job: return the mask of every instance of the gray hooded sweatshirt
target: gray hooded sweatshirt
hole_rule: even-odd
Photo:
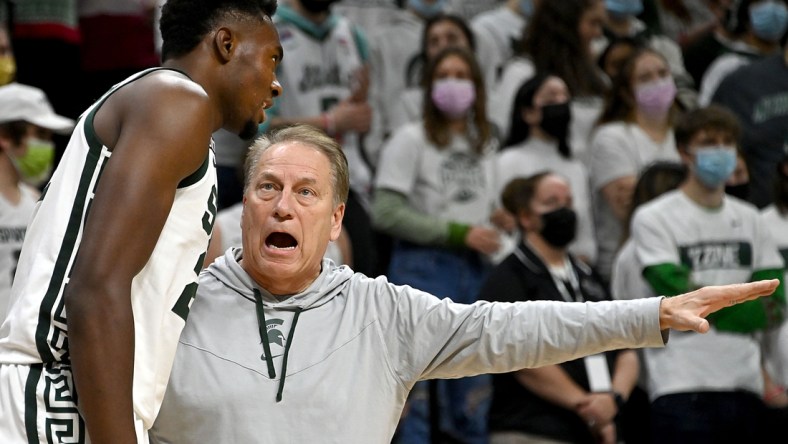
[[[409,392],[419,379],[454,378],[553,364],[612,349],[664,346],[658,319],[660,298],[595,303],[531,302],[458,304],[406,286],[395,286],[382,277],[370,278],[324,259],[321,274],[304,292],[281,299],[258,287],[238,263],[243,250],[231,249],[200,275],[199,287],[177,350],[174,366],[161,409],[150,435],[151,443],[390,443]]]

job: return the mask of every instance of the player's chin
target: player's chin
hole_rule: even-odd
[[[245,122],[238,134],[240,138],[246,141],[250,141],[254,139],[258,132],[258,124],[252,120],[248,120],[250,121]]]

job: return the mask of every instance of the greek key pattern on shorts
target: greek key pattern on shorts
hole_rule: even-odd
[[[43,378],[43,402],[45,411],[40,413],[44,416],[44,424],[46,433],[47,443],[68,444],[84,444],[86,434],[84,422],[78,412],[73,389],[73,382],[70,368],[59,366],[59,368],[45,368]]]
[[[64,299],[61,292],[54,310],[51,328],[51,337],[49,341],[49,344],[54,355],[58,361],[67,361],[69,358],[68,352],[67,331],[67,321],[65,315]]]

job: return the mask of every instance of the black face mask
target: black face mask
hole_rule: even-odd
[[[302,6],[309,12],[315,14],[325,13],[329,10],[330,6],[334,1],[330,0],[301,0]]]
[[[749,183],[744,183],[737,185],[726,185],[725,189],[725,193],[743,200],[749,200],[749,194],[750,188]]]
[[[559,150],[564,157],[569,157],[571,153],[567,140],[571,118],[571,110],[568,102],[557,104],[546,105],[542,107],[542,120],[539,126],[549,135],[559,141]]]
[[[558,248],[562,248],[568,245],[575,238],[577,223],[577,216],[574,210],[567,207],[563,207],[556,210],[546,213],[541,216],[543,226],[540,234],[548,244]]]

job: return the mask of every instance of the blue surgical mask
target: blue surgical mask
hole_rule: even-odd
[[[605,5],[608,12],[612,15],[618,17],[631,17],[639,15],[643,10],[643,4],[642,0],[605,0]]]
[[[437,0],[430,4],[427,3],[423,0],[408,0],[407,5],[410,8],[416,11],[420,15],[425,18],[430,18],[436,16],[442,12],[445,6],[446,0]]]
[[[771,42],[776,42],[780,40],[784,34],[788,25],[788,7],[781,1],[770,0],[752,5],[749,10],[751,24],[755,35],[763,40]]]
[[[520,0],[519,5],[520,10],[523,15],[527,17],[530,17],[533,13],[534,8],[533,1],[534,0]]]
[[[737,161],[735,148],[731,146],[707,146],[697,148],[695,154],[695,174],[702,184],[710,188],[716,188],[722,186],[735,170]]]

